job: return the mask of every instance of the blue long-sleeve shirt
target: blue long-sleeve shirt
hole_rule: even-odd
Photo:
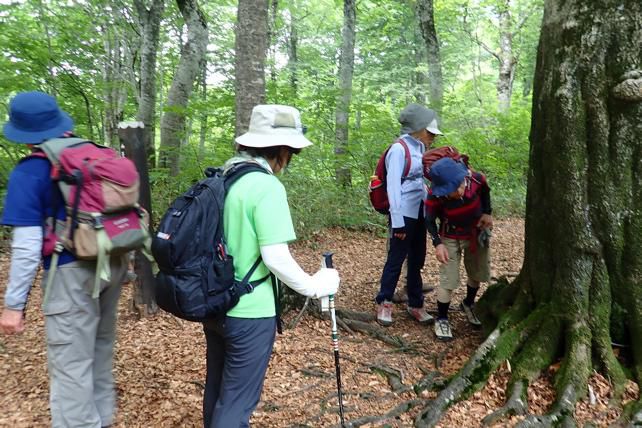
[[[422,158],[425,149],[424,144],[405,133],[402,137],[408,146],[411,159],[409,172],[406,178],[402,180],[403,171],[405,166],[405,151],[402,145],[398,143],[392,145],[385,159],[387,173],[386,178],[387,192],[390,205],[391,228],[405,227],[403,217],[418,218],[420,208],[427,195],[426,188],[424,184]]]

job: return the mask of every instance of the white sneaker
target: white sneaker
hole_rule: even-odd
[[[389,326],[393,323],[392,317],[392,313],[393,303],[389,301],[385,300],[378,305],[377,312],[377,321],[380,325],[385,326]]]
[[[437,339],[444,341],[449,341],[453,339],[453,337],[449,321],[448,319],[437,319],[434,325],[434,329]]]
[[[467,305],[462,301],[460,304],[460,308],[465,314],[470,324],[476,327],[480,327],[481,326],[481,322],[476,315],[474,311],[474,305],[469,306]]]

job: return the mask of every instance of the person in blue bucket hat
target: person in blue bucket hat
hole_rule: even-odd
[[[113,360],[118,300],[126,270],[125,256],[111,258],[111,280],[101,282],[99,299],[92,299],[92,290],[96,273],[95,261],[77,260],[70,251],[65,250],[60,254],[55,275],[42,308],[44,314],[50,389],[50,410],[53,427],[104,427],[113,424],[116,401],[113,372]],[[12,227],[11,262],[0,322],[0,332],[6,334],[21,333],[25,328],[25,310],[33,281],[42,259],[45,271],[42,281],[43,295],[52,255],[43,255],[44,244],[52,235],[44,232],[53,221],[66,221],[65,204],[58,186],[51,179],[51,162],[45,157],[32,154],[20,160],[10,174],[1,223]],[[4,137],[11,142],[27,145],[34,152],[38,152],[38,144],[54,139],[72,137],[74,123],[70,116],[60,108],[53,96],[37,91],[18,93],[9,103],[9,119],[2,128]]]
[[[481,323],[474,312],[474,302],[481,283],[490,281],[490,258],[489,239],[493,223],[490,190],[485,176],[478,172],[471,171],[465,163],[446,156],[433,163],[429,175],[431,186],[426,202],[425,224],[435,250],[436,257],[440,263],[440,282],[437,291],[437,318],[434,325],[436,337],[440,340],[451,340],[453,336],[448,317],[448,312],[453,291],[459,286],[460,280],[459,272],[460,262],[463,255],[467,279],[467,295],[459,305],[472,327],[480,327]]]

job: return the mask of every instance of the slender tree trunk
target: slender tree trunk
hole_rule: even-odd
[[[428,75],[430,91],[430,107],[440,113],[442,109],[443,99],[443,79],[439,43],[435,27],[433,0],[417,0],[417,15],[419,22],[421,31],[426,47],[428,67]]]
[[[498,6],[497,12],[499,23],[499,52],[498,56],[499,66],[499,74],[497,82],[498,109],[502,113],[508,112],[510,108],[515,71],[517,62],[513,52],[513,25],[510,10],[510,0],[506,0]]]
[[[236,114],[235,135],[240,135],[247,131],[252,109],[255,105],[265,103],[265,67],[268,33],[268,0],[239,0],[238,4],[235,47],[235,98]]]
[[[343,186],[349,186],[351,183],[351,173],[348,147],[349,139],[349,123],[350,107],[352,91],[352,82],[354,67],[354,55],[356,32],[356,17],[355,0],[344,0],[344,22],[342,32],[342,44],[339,68],[339,92],[337,100],[335,130],[336,138],[335,146],[336,166],[335,172],[337,182]]]
[[[138,110],[136,116],[137,120],[143,122],[145,127],[144,137],[144,145],[147,155],[148,168],[154,168],[156,163],[155,137],[156,77],[156,63],[159,40],[160,23],[165,5],[165,0],[152,0],[149,9],[142,0],[133,0],[137,12],[141,35],[140,58],[140,78],[138,98]]]
[[[201,69],[201,63],[204,59],[208,40],[207,24],[204,16],[200,10],[196,0],[177,0],[178,7],[184,19],[187,30],[187,41],[182,47],[180,60],[168,94],[165,110],[161,120],[161,150],[160,167],[169,167],[171,175],[176,176],[179,171],[179,165],[181,141],[184,136],[186,120],[185,112],[196,79]]]
[[[298,31],[297,27],[298,23],[298,9],[296,0],[293,0],[290,10],[290,17],[289,34],[287,42],[288,62],[287,66],[290,76],[290,82],[291,96],[293,100],[296,100],[298,95]]]
[[[268,46],[267,48],[270,55],[270,81],[275,85],[277,78],[277,69],[276,65],[277,61],[276,57],[277,51],[277,28],[278,0],[269,0],[268,10],[269,8],[268,25],[268,40],[267,38]]]
[[[615,407],[624,389],[625,373],[612,348],[612,341],[626,345],[634,380],[640,385],[642,380],[642,234],[642,128],[639,121],[642,116],[642,4],[637,0],[595,0],[589,9],[583,0],[546,0],[535,77],[525,232],[525,257],[521,272],[512,285],[504,281],[488,289],[478,306],[486,326],[494,319],[498,320],[495,328],[464,368],[417,419],[417,426],[433,426],[447,407],[459,397],[483,386],[489,373],[508,358],[512,368],[507,405],[483,420],[490,424],[508,415],[527,412],[527,387],[551,364],[561,358],[561,365],[556,375],[557,400],[545,415],[529,415],[518,427],[572,426],[576,402],[586,394],[588,379],[594,369],[602,372],[612,383]],[[633,401],[622,414],[622,423],[642,423],[642,401]]]
[[[414,84],[415,101],[420,104],[425,105],[427,101],[426,96],[426,81],[425,64],[426,54],[425,43],[423,43],[423,37],[420,33],[416,32],[414,38],[415,42],[413,48],[415,61]]]
[[[208,118],[207,109],[203,109],[200,118],[200,134],[199,139],[198,158],[199,162],[203,160],[205,153],[205,145],[207,133]],[[204,106],[207,105],[207,62],[205,59],[202,63],[201,80],[200,82],[201,86],[201,101]]]
[[[39,0],[38,4],[39,22],[42,26],[46,38],[48,54],[47,65],[48,74],[49,74],[47,83],[51,89],[52,94],[57,94],[56,77],[54,73],[54,69],[52,59],[54,56],[51,40],[51,32],[49,26],[49,20],[47,12],[43,0]]]

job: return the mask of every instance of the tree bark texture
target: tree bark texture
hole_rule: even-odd
[[[287,45],[288,61],[287,66],[290,76],[290,80],[291,98],[296,101],[298,94],[298,16],[297,18],[298,10],[296,6],[296,1],[294,1],[290,10],[290,18],[289,33],[287,41]]]
[[[430,93],[430,107],[439,113],[441,113],[443,101],[443,78],[439,43],[435,27],[433,0],[418,0],[416,7],[417,16],[422,35],[426,46],[428,69],[428,74]]]
[[[348,145],[349,141],[349,120],[352,91],[352,84],[354,68],[354,54],[356,34],[356,17],[355,0],[344,0],[344,19],[342,33],[342,43],[339,67],[339,89],[337,100],[335,126],[335,147],[336,167],[335,172],[337,182],[343,186],[349,186],[351,183],[351,172]]]
[[[500,112],[505,113],[510,109],[514,78],[517,61],[513,53],[513,30],[512,17],[510,11],[510,0],[505,0],[498,5],[497,12],[499,23],[499,53],[497,56],[499,63],[499,73],[497,83],[498,108]]]
[[[254,106],[265,102],[265,66],[267,50],[268,30],[268,0],[239,0],[238,4],[235,47],[235,102],[236,112],[235,135],[241,135],[247,131],[252,110]]]
[[[202,67],[201,63],[205,58],[208,39],[208,33],[206,20],[198,5],[197,0],[176,0],[187,29],[187,41],[182,47],[179,63],[169,90],[161,122],[161,150],[159,166],[169,168],[171,175],[176,176],[179,171],[179,165],[181,141],[185,131],[186,118],[185,114],[188,102],[196,80]]]
[[[123,114],[128,93],[128,81],[126,77],[134,62],[132,53],[127,45],[126,35],[120,33],[118,25],[113,24],[119,20],[114,11],[114,19],[108,19],[101,31],[104,35],[103,46],[105,51],[102,72],[104,84],[103,93],[104,97],[103,134],[103,141],[105,145],[112,147],[118,147],[118,124],[123,118]]]
[[[148,212],[150,220],[149,230],[153,234],[151,195],[146,153],[146,149],[144,143],[147,130],[142,122],[125,123],[118,124],[118,135],[125,150],[125,155],[135,163],[139,174],[140,182],[140,194],[139,203]],[[140,317],[157,312],[158,308],[155,301],[154,288],[154,278],[151,263],[140,251],[136,251],[134,265],[137,278],[134,285],[134,292],[132,298],[132,307]]]
[[[139,84],[137,120],[143,122],[145,128],[144,139],[144,145],[147,155],[148,168],[154,168],[156,164],[155,135],[156,78],[156,63],[159,40],[160,23],[165,5],[165,0],[152,0],[149,8],[145,5],[144,0],[133,0],[137,13],[141,35],[140,58],[140,80]]]
[[[416,426],[432,426],[451,403],[481,387],[490,373],[506,360],[510,361],[512,369],[506,404],[484,422],[491,423],[505,416],[528,411],[526,389],[548,366],[561,358],[561,365],[555,376],[557,399],[546,415],[528,415],[519,426],[572,426],[576,402],[586,395],[588,379],[594,368],[611,380],[616,404],[622,393],[626,377],[622,364],[613,352],[612,341],[622,344],[631,366],[632,378],[642,384],[642,191],[642,68],[642,4],[637,0],[604,0],[587,3],[581,0],[546,0],[535,75],[525,230],[525,257],[521,272],[512,284],[503,281],[489,288],[478,304],[478,311],[488,327],[495,319],[496,327],[475,355],[436,400],[417,417]],[[620,424],[642,423],[642,402],[636,401],[624,408]]]

